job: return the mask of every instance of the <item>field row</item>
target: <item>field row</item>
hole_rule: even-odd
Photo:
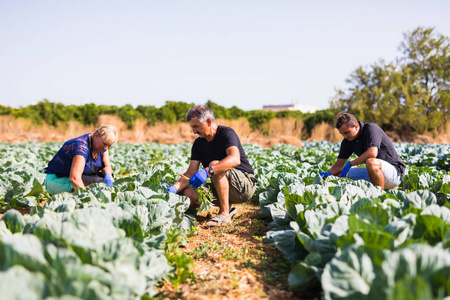
[[[82,299],[136,299],[155,296],[155,285],[162,280],[183,282],[186,267],[192,259],[175,250],[177,244],[192,232],[193,220],[184,214],[190,204],[188,198],[170,194],[165,190],[187,169],[191,144],[166,145],[156,144],[118,144],[111,148],[110,155],[116,180],[111,188],[103,184],[91,184],[86,190],[49,196],[44,185],[46,165],[62,143],[28,143],[24,144],[0,144],[0,212],[6,212],[0,223],[0,288],[11,298],[21,295],[31,299],[72,296]],[[259,181],[257,191],[252,201],[260,203],[260,218],[271,218],[271,230],[265,239],[276,246],[293,265],[288,282],[293,291],[303,291],[321,285],[326,299],[360,298],[387,299],[407,299],[428,296],[432,299],[450,295],[450,207],[449,146],[401,144],[396,145],[401,158],[408,166],[404,181],[397,189],[386,192],[379,190],[369,183],[333,177],[323,181],[318,173],[328,169],[336,158],[338,143],[305,143],[302,148],[279,144],[270,149],[248,144],[244,146]],[[22,215],[12,208],[32,207],[30,213]]]

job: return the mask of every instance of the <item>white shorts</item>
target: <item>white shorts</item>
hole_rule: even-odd
[[[382,165],[382,172],[384,176],[384,189],[391,189],[398,186],[401,182],[401,179],[396,168],[392,165],[384,160],[378,159]],[[347,177],[354,180],[365,180],[370,182],[370,180],[367,169],[364,167],[352,167],[347,174],[346,178]]]

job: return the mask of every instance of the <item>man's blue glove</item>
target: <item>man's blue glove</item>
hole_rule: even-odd
[[[177,189],[173,184],[171,187],[170,185],[167,189],[168,192],[171,193],[175,193],[176,195],[177,191]]]
[[[106,185],[108,186],[112,186],[113,185],[112,176],[111,174],[107,173],[106,173],[104,177]]]
[[[346,177],[346,175],[347,175],[349,171],[352,166],[350,162],[347,162],[342,170],[340,177]]]
[[[192,187],[196,189],[199,187],[208,179],[209,175],[206,169],[202,169],[194,174],[189,181],[189,183]]]
[[[326,179],[327,177],[331,175],[330,171],[325,171],[327,172],[322,172],[318,174],[322,177],[322,179]]]

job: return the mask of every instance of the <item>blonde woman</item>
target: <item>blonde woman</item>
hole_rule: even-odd
[[[48,164],[45,173],[47,174],[45,184],[47,191],[52,195],[64,192],[72,192],[75,187],[84,188],[92,183],[103,182],[109,186],[113,186],[112,170],[109,155],[107,150],[118,141],[118,131],[113,125],[105,125],[100,127],[93,133],[88,133],[82,136],[67,141]]]

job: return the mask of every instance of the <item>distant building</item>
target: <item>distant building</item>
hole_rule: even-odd
[[[263,106],[263,110],[281,111],[284,110],[298,110],[304,113],[308,113],[306,112],[312,113],[318,110],[319,110],[319,108],[315,106],[311,105],[302,105],[295,103],[296,104],[278,105],[265,105]]]

